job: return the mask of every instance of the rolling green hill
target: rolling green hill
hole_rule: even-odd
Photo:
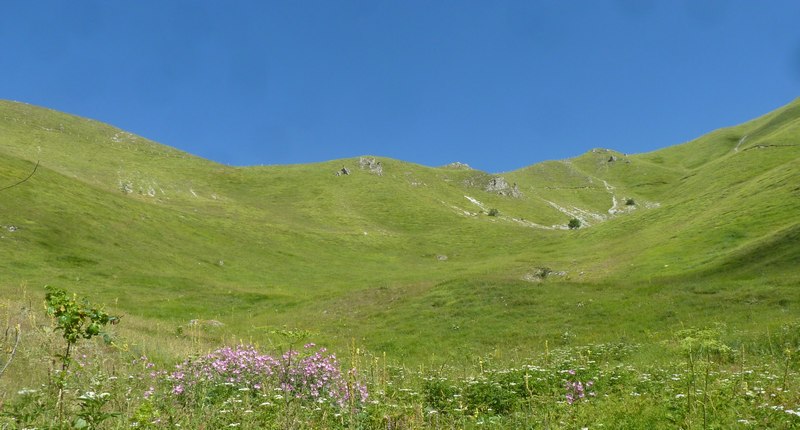
[[[496,176],[457,165],[433,168],[382,157],[364,157],[304,165],[232,167],[208,161],[98,122],[16,102],[0,102],[0,187],[9,187],[0,191],[0,294],[10,298],[52,284],[93,296],[125,313],[129,327],[142,333],[171,333],[193,319],[223,321],[220,336],[248,337],[265,342],[269,328],[285,326],[311,330],[319,340],[341,346],[352,342],[405,359],[452,358],[458,354],[502,347],[523,351],[542,349],[544,342],[590,342],[628,337],[665,336],[680,325],[724,322],[744,332],[764,324],[778,324],[798,314],[800,245],[800,99],[741,126],[718,130],[690,142],[645,154],[625,154],[597,148],[573,159],[541,163]],[[571,218],[581,219],[580,230],[566,228]],[[35,170],[30,179],[12,187]]]

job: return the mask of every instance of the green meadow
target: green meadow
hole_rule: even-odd
[[[541,162],[512,172],[486,173],[458,164],[432,168],[376,155],[299,165],[233,167],[214,163],[95,121],[16,102],[0,101],[0,348],[0,428],[660,428],[800,428],[800,289],[800,99],[790,104],[754,120],[650,153],[628,154],[597,147],[571,159]],[[79,341],[65,360],[63,322],[45,311],[46,284],[78,295],[121,319],[102,328],[112,336],[106,344],[96,335]],[[201,364],[208,353],[247,344],[276,361],[272,369],[245,367],[252,380],[223,381],[207,375],[178,389],[174,367],[191,356]],[[339,381],[338,392],[321,400],[310,391],[291,396],[285,387],[300,362],[329,373],[317,380]],[[368,398],[356,396],[355,386],[369,391]]]

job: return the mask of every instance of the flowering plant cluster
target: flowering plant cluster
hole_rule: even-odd
[[[220,348],[204,356],[186,359],[183,363],[178,364],[173,372],[169,373],[167,379],[171,384],[171,394],[180,395],[187,391],[206,384],[232,387],[236,388],[259,389],[274,373],[273,369],[277,366],[278,362],[270,356],[259,353],[253,346],[243,345],[232,348],[228,347]]]
[[[572,405],[576,402],[586,399],[587,395],[593,398],[596,394],[592,391],[588,391],[594,386],[594,381],[590,380],[586,381],[585,383],[579,380],[567,380],[564,384],[565,392],[566,390],[565,397],[568,404]],[[575,376],[576,372],[570,369],[565,372],[571,376]]]
[[[265,397],[305,400],[317,403],[329,403],[343,407],[350,402],[365,402],[368,395],[365,385],[357,380],[354,370],[343,375],[335,355],[327,353],[326,348],[318,348],[313,344],[306,344],[302,351],[290,350],[277,358],[260,352],[252,344],[220,348],[206,355],[188,359],[177,365],[172,372],[154,372],[150,375],[166,382],[166,394],[184,402],[209,402],[226,399],[235,393],[248,392]],[[152,387],[144,395],[148,398],[156,393]]]
[[[356,381],[356,369],[351,369],[348,373],[350,384],[339,369],[339,365],[334,354],[326,355],[326,348],[319,348],[316,352],[303,356],[299,351],[291,350],[283,354],[276,364],[277,379],[280,383],[280,387],[284,392],[297,398],[320,402],[325,399],[333,400],[340,406],[344,406],[353,396],[356,401],[365,402],[368,396],[366,385]],[[317,345],[311,343],[304,345],[304,350],[310,351]]]

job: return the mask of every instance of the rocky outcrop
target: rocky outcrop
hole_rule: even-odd
[[[369,172],[377,175],[382,176],[383,171],[383,167],[380,161],[378,161],[374,158],[370,157],[359,157],[359,163],[361,170],[369,170]]]
[[[510,187],[504,178],[500,177],[493,177],[485,187],[485,191],[491,192],[510,197],[518,198],[522,196],[522,194],[519,190],[518,186],[515,182]]]
[[[442,167],[444,168],[460,170],[472,170],[472,169],[468,164],[459,162],[452,162]]]

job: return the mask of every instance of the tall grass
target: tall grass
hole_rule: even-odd
[[[63,345],[54,323],[41,309],[22,302],[5,300],[0,307],[5,327],[19,326],[24,335],[7,373],[0,377],[0,427],[5,428],[366,428],[722,428],[792,428],[800,425],[800,321],[785,325],[779,330],[748,339],[730,337],[724,326],[675,330],[671,339],[653,345],[621,342],[546,348],[544,353],[511,359],[494,352],[464,359],[473,364],[408,367],[383,354],[374,354],[354,345],[337,355],[313,344],[289,345],[272,350],[251,345],[195,343],[195,351],[186,355],[184,348],[168,349],[157,362],[142,354],[147,344],[125,349],[126,337],[118,332],[113,345],[88,340],[74,345],[75,362],[63,379],[56,379],[60,368],[54,357]],[[64,388],[63,415],[59,420],[57,392]],[[11,343],[7,336],[1,346],[6,361]]]

